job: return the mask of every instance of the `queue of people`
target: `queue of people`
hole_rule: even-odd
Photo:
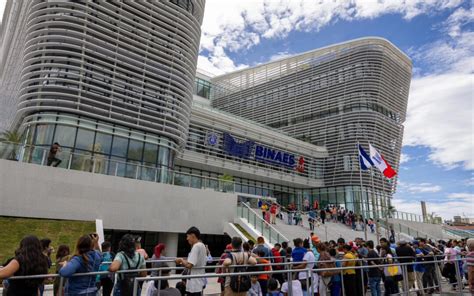
[[[258,237],[256,243],[251,240],[245,242],[239,237],[234,237],[224,250],[214,272],[220,275],[216,282],[220,283],[222,296],[276,296],[292,294],[299,296],[323,296],[327,295],[338,296],[345,290],[347,295],[369,295],[376,296],[397,294],[401,292],[416,291],[417,295],[428,295],[439,291],[440,283],[438,273],[447,279],[453,290],[462,285],[457,274],[469,280],[471,292],[474,292],[474,239],[442,241],[435,242],[422,238],[408,242],[403,240],[393,243],[382,237],[379,242],[365,241],[361,238],[346,242],[343,238],[324,242],[311,232],[307,238],[295,238],[291,248],[288,242],[275,244],[271,249],[263,237]],[[119,242],[117,253],[112,253],[110,242],[104,242],[100,247],[98,234],[92,233],[78,238],[74,252],[70,252],[69,247],[61,244],[56,253],[56,272],[66,280],[62,288],[58,281],[54,281],[54,294],[95,296],[100,289],[103,295],[131,295],[135,278],[147,276],[147,253],[141,246],[140,240],[129,234],[124,235]],[[52,251],[51,240],[40,240],[34,236],[27,236],[21,242],[13,257],[0,270],[0,279],[8,279],[4,282],[5,296],[42,295],[44,278],[18,279],[7,280],[13,276],[46,275],[52,263],[51,255]],[[198,227],[190,227],[186,233],[186,239],[190,247],[188,257],[173,259],[177,266],[183,268],[183,275],[205,275],[207,265],[212,263],[208,247],[203,243]],[[180,295],[201,296],[209,281],[204,277],[180,281],[172,288],[167,280],[151,281],[146,290],[147,295]],[[165,259],[166,246],[160,243],[155,246],[152,258],[152,267],[165,269],[161,275],[166,276],[169,265]],[[75,275],[99,271],[107,271],[101,274]],[[112,276],[116,271],[132,271]],[[238,274],[242,272],[255,272],[255,275]],[[157,276],[156,270],[150,276]],[[142,292],[140,284],[137,291]],[[461,263],[464,256],[468,259]],[[401,264],[406,265],[406,272]]]

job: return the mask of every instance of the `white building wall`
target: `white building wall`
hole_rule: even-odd
[[[141,230],[145,231],[183,233],[191,226],[197,226],[204,234],[223,234],[225,225],[235,220],[237,196],[233,194],[170,185],[123,178],[28,164],[5,160],[0,160],[0,215],[57,219],[88,220],[103,219],[105,229]]]

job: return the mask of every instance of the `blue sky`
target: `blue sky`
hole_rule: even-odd
[[[398,189],[393,202],[398,210],[420,213],[419,200],[427,201],[428,210],[449,220],[454,215],[464,215],[474,217],[474,148],[473,95],[474,35],[472,23],[474,15],[470,1],[455,0],[237,0],[207,0],[202,32],[198,68],[217,75],[332,44],[366,36],[380,36],[389,40],[407,54],[413,60],[413,74],[406,122]],[[0,15],[1,17],[6,0],[0,0]]]
[[[248,0],[234,1],[208,0],[202,30],[201,46],[198,67],[217,75],[332,44],[366,36],[379,36],[389,40],[407,54],[413,60],[413,76],[411,85],[398,188],[393,201],[398,210],[421,214],[420,200],[427,201],[428,210],[449,220],[454,215],[464,215],[474,217],[474,179],[473,64],[474,34],[472,29],[473,11],[470,1],[452,0],[378,0],[348,1]]]

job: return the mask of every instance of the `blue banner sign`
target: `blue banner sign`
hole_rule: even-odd
[[[237,142],[233,136],[228,133],[223,133],[223,149],[225,153],[241,158],[254,159],[257,161],[264,162],[280,166],[284,166],[294,168],[299,172],[304,172],[304,160],[303,156],[299,156],[297,161],[295,155],[287,152],[274,149],[263,145],[257,144],[253,141],[249,140],[242,142]]]

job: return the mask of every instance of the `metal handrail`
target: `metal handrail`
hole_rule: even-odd
[[[262,222],[277,234],[281,239],[281,241],[289,241],[289,239],[287,238],[280,232],[274,227],[270,224],[265,221],[265,220],[261,218],[259,214],[252,209],[247,203],[243,202],[239,203],[242,205],[243,205],[257,217],[255,218]],[[268,241],[270,242],[271,240],[271,233]],[[248,222],[252,224],[251,221],[248,221]],[[256,227],[256,225],[253,226]],[[244,218],[243,216],[242,218]],[[263,236],[263,233],[262,234]]]

